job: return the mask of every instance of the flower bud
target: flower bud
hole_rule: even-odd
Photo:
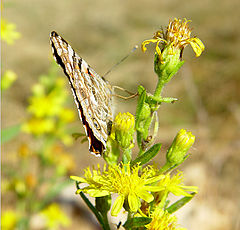
[[[122,114],[121,111],[115,118],[112,129],[112,134],[110,135],[115,137],[114,138],[119,144],[121,148],[125,149],[132,148],[133,146],[133,136],[135,129],[134,130],[135,124],[135,120],[133,115],[127,112]]]
[[[167,162],[172,165],[178,165],[182,163],[186,158],[186,155],[188,151],[193,144],[195,140],[195,136],[190,132],[185,131],[187,130],[181,129],[176,136],[170,147],[167,152]]]

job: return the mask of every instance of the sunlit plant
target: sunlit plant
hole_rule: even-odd
[[[174,169],[185,161],[189,156],[188,151],[194,143],[195,137],[192,133],[182,129],[178,132],[171,145],[166,153],[166,163],[161,167],[152,166],[148,163],[160,152],[161,147],[160,143],[153,144],[158,131],[158,120],[156,111],[159,109],[162,103],[172,103],[178,100],[176,98],[168,97],[163,97],[161,94],[164,87],[178,71],[184,63],[182,56],[184,48],[190,44],[197,57],[203,52],[204,46],[200,39],[196,37],[191,37],[191,31],[188,20],[175,19],[170,21],[167,28],[156,32],[152,39],[145,40],[142,44],[142,49],[144,53],[147,49],[147,45],[151,43],[156,44],[154,59],[154,70],[158,77],[158,81],[155,92],[151,94],[142,86],[138,86],[138,100],[135,117],[129,113],[118,113],[113,122],[111,133],[108,138],[107,147],[103,157],[106,162],[102,170],[99,165],[95,168],[87,167],[83,176],[70,176],[76,183],[77,189],[76,193],[80,195],[97,218],[102,228],[106,230],[111,228],[107,215],[109,211],[112,216],[118,216],[123,209],[127,215],[127,219],[123,226],[126,229],[138,229],[167,230],[182,229],[177,223],[177,218],[172,214],[186,204],[198,191],[197,186],[187,186],[183,184],[183,172],[179,171],[175,174],[173,172]],[[138,155],[134,160],[132,157],[132,150],[135,144],[134,137],[135,131],[137,137]],[[168,198],[170,193],[176,196],[182,196],[177,202],[171,204]],[[85,194],[95,198],[95,204],[92,204]],[[115,201],[112,200],[112,193],[118,196]],[[154,127],[152,132],[151,127]]]
[[[60,229],[62,226],[69,227],[71,221],[61,209],[59,204],[51,204],[52,200],[69,184],[68,180],[63,181],[63,177],[69,175],[75,167],[75,163],[71,154],[64,151],[64,144],[69,145],[73,142],[73,138],[69,129],[68,125],[74,121],[76,112],[66,107],[68,94],[62,77],[57,75],[56,66],[52,65],[49,72],[45,75],[40,76],[39,82],[32,86],[32,94],[29,98],[29,105],[27,109],[28,115],[22,123],[6,129],[2,131],[2,143],[7,142],[18,135],[28,134],[30,142],[21,143],[17,150],[12,154],[18,163],[8,162],[2,165],[2,192],[3,196],[11,195],[14,205],[8,210],[3,210],[2,217],[1,226],[3,230],[26,229],[31,229],[36,227],[35,219],[41,220],[41,225],[37,227],[44,229]],[[13,72],[7,72],[9,80],[3,80],[5,89],[11,90],[9,81],[15,77]]]

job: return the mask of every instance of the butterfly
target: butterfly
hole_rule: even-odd
[[[52,48],[53,56],[56,62],[62,67],[63,71],[68,78],[78,110],[80,118],[84,127],[87,136],[89,141],[89,151],[98,156],[102,155],[105,149],[108,136],[110,132],[113,119],[112,94],[113,94],[111,85],[102,77],[97,74],[72,48],[65,40],[54,31],[50,35],[50,43]]]

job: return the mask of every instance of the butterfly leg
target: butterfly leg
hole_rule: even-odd
[[[115,94],[112,95],[126,100],[136,97],[137,95],[138,97],[138,91],[137,93],[133,93],[121,87],[117,86],[112,86],[113,90],[116,89],[118,89],[127,93],[131,95],[127,97],[121,95]]]

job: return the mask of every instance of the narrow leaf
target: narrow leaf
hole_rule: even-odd
[[[6,142],[11,140],[19,134],[21,127],[21,125],[19,124],[17,125],[15,125],[2,130],[1,131],[1,142],[2,144]]]
[[[83,137],[87,136],[83,133],[72,133],[72,137],[76,140],[81,137]]]
[[[153,145],[150,149],[145,152],[140,156],[133,161],[131,162],[131,166],[136,165],[134,164],[140,163],[140,165],[142,165],[148,163],[152,158],[156,156],[156,154],[160,151],[162,144],[158,143],[158,144]]]
[[[177,201],[166,209],[169,213],[173,213],[175,212],[182,207],[192,199],[196,193],[192,192],[194,193],[191,193],[192,197],[184,197],[181,199]]]

